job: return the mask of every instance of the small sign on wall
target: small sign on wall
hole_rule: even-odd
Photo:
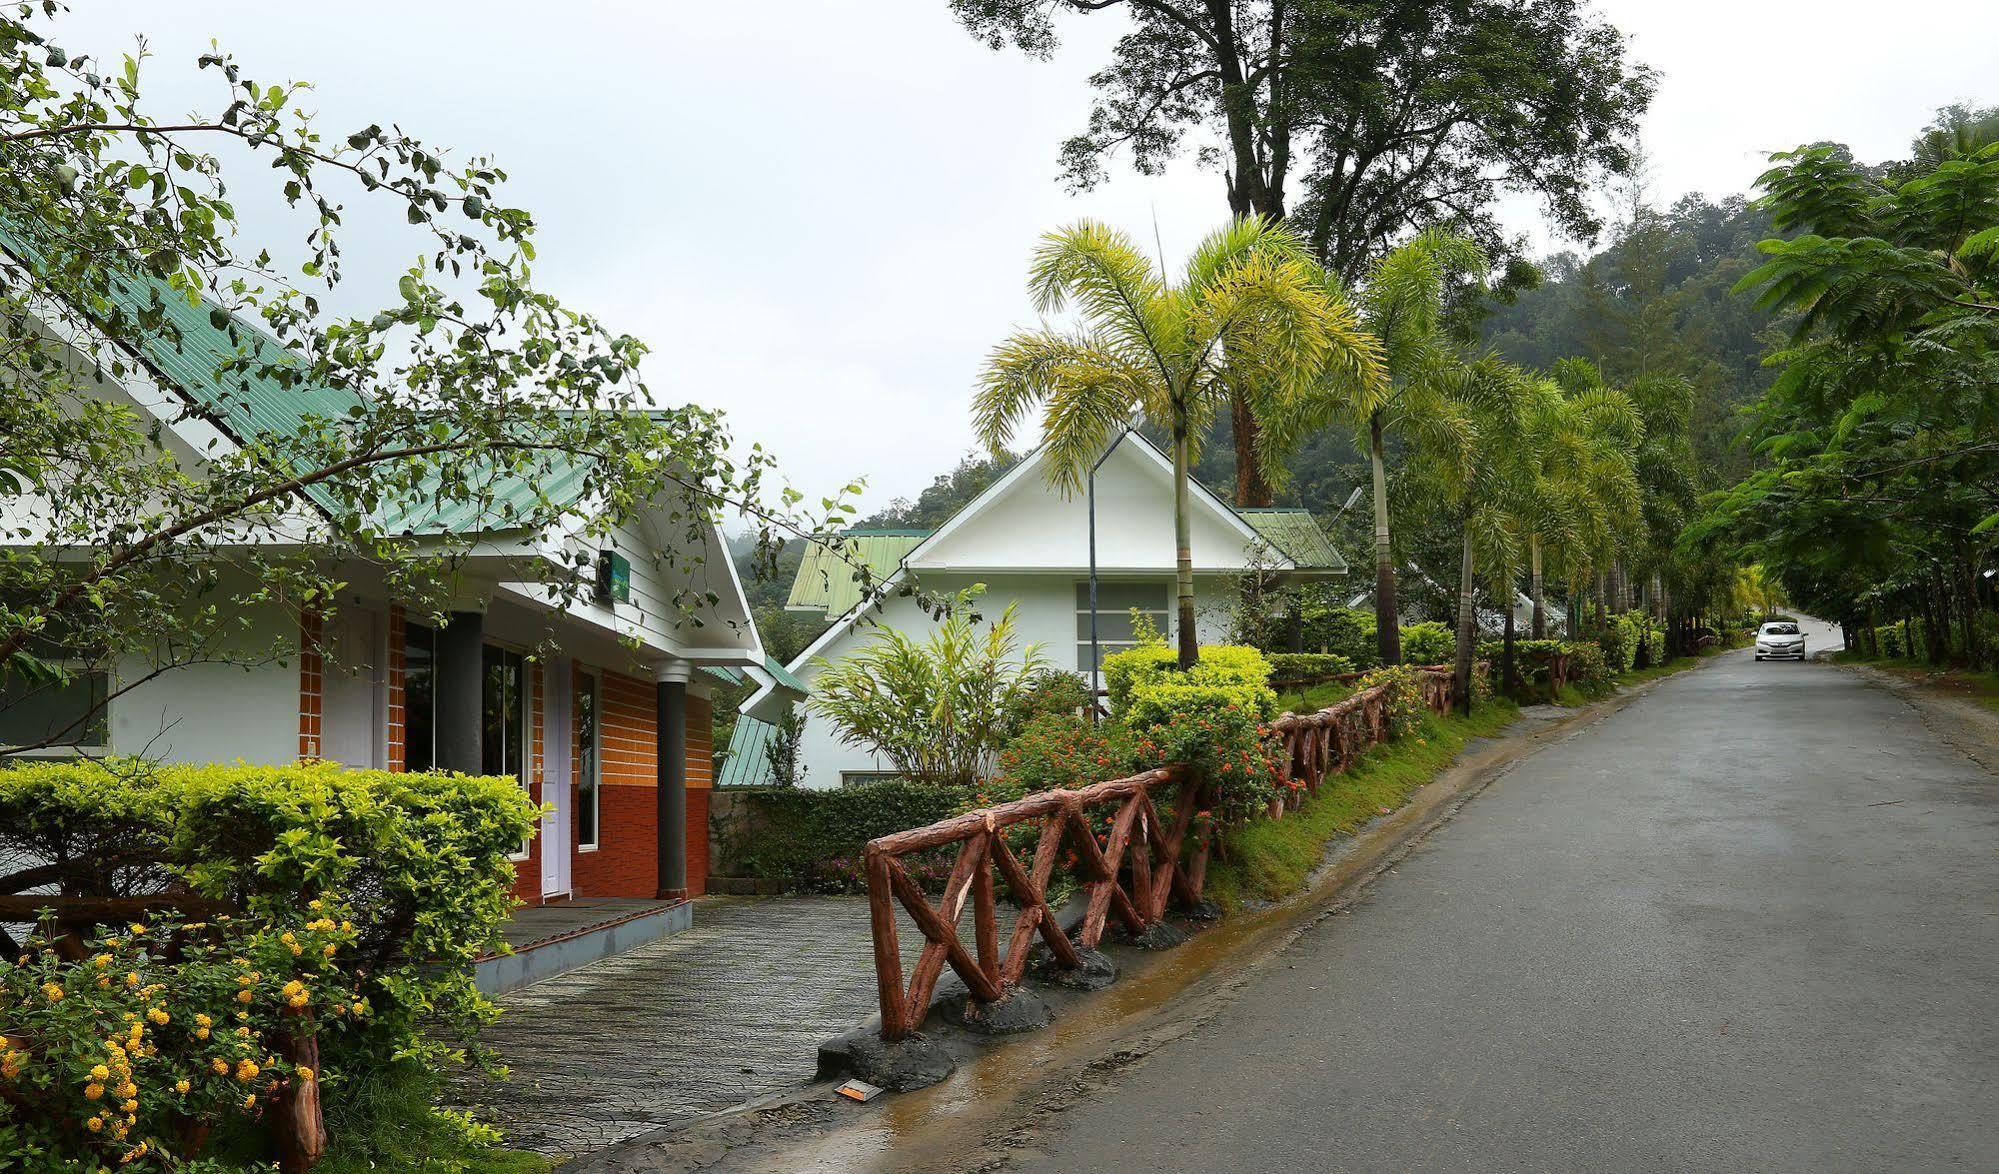
[[[602,604],[630,602],[630,565],[628,560],[614,551],[609,549],[600,551],[598,558],[596,593],[597,601]]]

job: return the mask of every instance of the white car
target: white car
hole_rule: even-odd
[[[1760,661],[1767,659],[1794,659],[1802,661],[1806,658],[1805,639],[1797,623],[1785,621],[1764,623],[1759,629],[1755,643],[1755,660]]]

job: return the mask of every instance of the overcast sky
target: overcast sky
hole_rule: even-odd
[[[540,282],[655,348],[646,375],[659,399],[725,408],[737,437],[775,451],[789,479],[815,497],[865,475],[869,507],[918,491],[969,447],[968,390],[987,348],[1031,316],[1021,287],[1026,257],[1039,233],[1084,215],[1110,220],[1150,243],[1154,219],[1173,258],[1226,214],[1219,178],[1188,163],[1157,181],[1122,175],[1090,194],[1068,195],[1055,180],[1056,145],[1084,122],[1089,75],[1118,31],[1117,18],[1069,19],[1058,59],[1042,63],[974,44],[939,0],[581,1],[320,0],[310,5],[252,0],[72,0],[63,47],[115,59],[145,32],[159,57],[146,70],[157,116],[217,109],[213,79],[195,74],[192,59],[215,37],[260,81],[312,80],[327,131],[393,121],[435,145],[493,156],[511,172],[510,195],[539,218]],[[1662,73],[1645,140],[1653,198],[1745,190],[1769,152],[1819,138],[1845,140],[1866,160],[1896,155],[1937,106],[1959,100],[1999,105],[1999,2],[1983,0],[1599,0],[1599,11],[1632,35],[1637,57]],[[348,237],[349,251],[400,265],[421,243],[407,236],[376,242]],[[1516,229],[1546,240],[1531,203],[1512,209]]]

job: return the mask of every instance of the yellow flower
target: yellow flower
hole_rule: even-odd
[[[206,1013],[197,1013],[195,1019],[197,1026],[204,1028],[212,1026],[213,1021]]]
[[[310,1082],[315,1079],[315,1072],[310,1066],[299,1066],[297,1070],[299,1078],[303,1081]]]
[[[158,1025],[166,1025],[170,1020],[170,1015],[162,1009],[157,1008],[153,1008],[148,1011],[147,1016],[148,1020]]]
[[[141,979],[139,975],[135,972],[128,972],[126,979],[126,985],[129,987],[136,987],[140,985]]]
[[[303,947],[295,943],[288,945],[288,949],[294,957],[302,956],[303,952]]]
[[[121,1106],[121,1111],[131,1114],[137,1111],[139,1104],[136,1099],[127,1099]]]
[[[280,935],[280,941],[288,945],[296,942],[296,936],[292,933],[288,931]]]
[[[257,1103],[257,1096],[253,1093],[246,1096],[243,1105],[244,1109],[249,1110],[255,1108]]]
[[[207,1027],[199,1027],[194,1033],[197,1039],[206,1040],[211,1036],[211,1029]]]
[[[137,1090],[137,1086],[128,1080],[120,1085],[116,1091],[118,1096],[122,1099],[130,1099],[136,1096]]]
[[[302,1008],[309,1003],[309,998],[304,992],[291,997],[288,1001],[289,1006],[293,1008]]]
[[[113,960],[112,956],[108,954],[100,954],[93,959],[93,964],[100,969],[107,968]]]
[[[254,993],[248,989],[244,989],[238,992],[237,998],[239,1002],[247,1004],[253,1001],[254,997]]]
[[[93,1067],[90,1071],[90,1075],[94,1080],[101,1081],[108,1079],[110,1074],[108,1069],[104,1064],[100,1064]]]
[[[328,958],[332,958],[335,954],[337,950],[337,944],[329,942],[323,948],[323,955]]]
[[[86,1127],[92,1132],[98,1132],[102,1130],[104,1126],[104,1121],[102,1117],[98,1116],[92,1116],[86,1122]]]
[[[315,898],[308,901],[308,908],[314,910],[320,910],[323,906],[323,900]]]
[[[104,1086],[100,1083],[93,1082],[85,1086],[84,1091],[84,1095],[87,1100],[95,1101],[101,1098],[104,1092]]]
[[[235,1028],[235,1034],[239,1037],[247,1039],[252,1035],[250,1028],[246,1026]]]
[[[44,996],[51,1002],[59,1002],[64,996],[63,988],[54,982],[44,983],[42,990]]]
[[[254,1061],[245,1059],[238,1063],[235,1073],[236,1079],[246,1083],[257,1075],[260,1069]]]
[[[237,981],[240,986],[248,987],[254,985],[258,978],[256,972],[249,972],[238,976]]]
[[[226,1060],[220,1057],[216,1057],[211,1060],[211,1066],[214,1072],[220,1075],[227,1074],[229,1070],[229,1066]]]
[[[147,927],[140,923],[130,923],[128,928],[133,935],[141,935],[147,932]]]
[[[100,975],[96,980],[95,986],[99,989],[107,989],[110,985],[110,976],[106,975]]]
[[[191,1084],[189,1080],[184,1077],[176,1081],[175,1088],[177,1093],[185,1094],[190,1090]]]

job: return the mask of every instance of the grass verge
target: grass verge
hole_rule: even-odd
[[[493,1129],[473,1122],[461,1114],[434,1107],[445,1091],[442,1074],[411,1061],[401,1061],[359,1082],[342,1085],[337,1095],[327,1097],[326,1112],[330,1149],[326,1159],[315,1168],[316,1174],[360,1174],[365,1171],[391,1171],[430,1174],[488,1174],[543,1174],[553,1167],[549,1159],[539,1154],[505,1149]]]
[[[1278,713],[1290,712],[1309,713],[1325,708],[1351,695],[1356,690],[1354,685],[1329,682],[1302,690],[1292,691],[1280,691],[1278,695]]]
[[[1298,890],[1324,859],[1329,842],[1352,833],[1385,810],[1393,810],[1454,760],[1469,739],[1493,734],[1513,721],[1519,710],[1510,702],[1493,700],[1469,717],[1429,715],[1409,736],[1375,747],[1343,775],[1330,777],[1317,794],[1280,820],[1256,820],[1227,834],[1227,859],[1210,865],[1205,893],[1231,915],[1247,901],[1276,901]]]
[[[1999,671],[1934,666],[1926,659],[1904,658],[1870,658],[1848,648],[1832,655],[1835,662],[1859,664],[1895,674],[1922,684],[1941,688],[1957,694],[1995,711],[1999,711]]]

